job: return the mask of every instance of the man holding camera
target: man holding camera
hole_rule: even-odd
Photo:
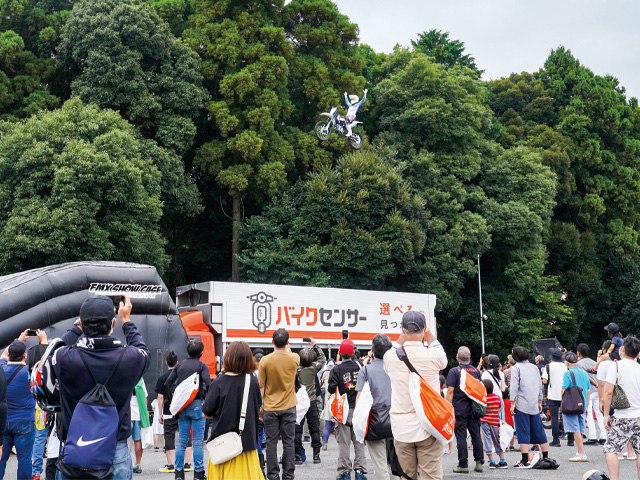
[[[59,348],[54,355],[54,370],[59,383],[62,420],[60,435],[61,441],[65,441],[73,414],[80,399],[95,386],[96,382],[105,382],[114,368],[113,375],[105,385],[116,406],[119,419],[116,450],[113,462],[113,478],[126,480],[132,478],[132,463],[127,441],[131,433],[130,408],[130,400],[135,386],[150,365],[150,353],[135,325],[130,320],[132,305],[129,297],[125,295],[119,306],[118,313],[127,345],[123,346],[120,340],[111,336],[117,322],[113,300],[105,296],[93,296],[85,300],[81,306],[79,322],[64,336],[67,346]],[[93,439],[84,438],[87,448],[96,448]],[[68,478],[58,470],[56,480],[64,480]]]
[[[0,460],[0,478],[4,478],[6,463],[11,453],[12,447],[15,446],[18,463],[18,478],[32,478],[31,456],[35,434],[35,402],[29,387],[29,374],[25,364],[27,358],[25,341],[29,331],[25,331],[5,350],[0,358],[0,366],[4,371],[6,379],[6,387],[7,411],[6,426],[3,436],[3,445],[2,456]]]

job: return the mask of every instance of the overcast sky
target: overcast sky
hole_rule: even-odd
[[[485,71],[484,79],[493,79],[508,75],[513,72],[534,72],[542,67],[551,50],[561,45],[568,47],[581,63],[598,75],[613,74],[627,90],[627,97],[640,97],[640,0],[439,0],[333,0],[342,12],[360,27],[360,42],[368,44],[377,51],[390,52],[397,43],[407,47],[418,33],[435,28],[450,33],[450,38],[464,41],[466,50],[476,59],[476,65]]]

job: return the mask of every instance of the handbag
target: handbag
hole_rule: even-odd
[[[611,402],[611,406],[614,410],[630,408],[630,404],[625,392],[619,384],[617,384],[618,363],[616,361],[616,383],[614,386],[613,394]]]
[[[575,380],[574,372],[570,370],[569,371],[573,385],[564,390],[562,397],[561,408],[561,412],[566,415],[581,415],[585,413],[585,406],[584,402],[583,389],[577,386]]]
[[[224,463],[240,455],[243,451],[241,436],[244,429],[246,417],[248,398],[250,387],[250,374],[245,374],[245,383],[239,425],[239,433],[233,432],[228,432],[215,438],[207,443],[207,448],[210,460],[212,464],[217,465]]]

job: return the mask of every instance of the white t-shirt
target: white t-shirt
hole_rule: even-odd
[[[597,370],[597,380],[605,382],[607,377],[607,374],[609,366],[614,363],[610,360],[606,360],[602,362],[601,362]]]
[[[560,401],[562,400],[562,386],[564,373],[568,370],[565,364],[561,362],[556,362],[554,361],[549,364],[543,369],[542,378],[547,380],[548,390],[547,397],[549,400]],[[549,370],[549,375],[547,375],[547,366]]]
[[[617,384],[624,390],[631,408],[615,410],[615,417],[620,418],[640,418],[640,364],[633,360],[623,359],[610,366],[607,372],[606,383]]]
[[[492,381],[493,385],[493,393],[498,395],[500,398],[502,395],[502,391],[501,387],[505,382],[505,376],[503,372],[499,371],[499,376],[497,377],[500,383],[497,383],[493,375],[493,370],[489,371],[486,371],[482,373],[481,379],[483,380],[487,379]]]

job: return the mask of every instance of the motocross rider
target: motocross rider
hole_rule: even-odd
[[[357,112],[361,105],[365,102],[368,91],[369,90],[365,88],[363,97],[361,101],[357,95],[352,95],[348,96],[346,91],[344,92],[345,100],[348,109],[346,117],[343,117],[344,122],[347,129],[347,137],[352,137],[352,122],[356,119]]]

